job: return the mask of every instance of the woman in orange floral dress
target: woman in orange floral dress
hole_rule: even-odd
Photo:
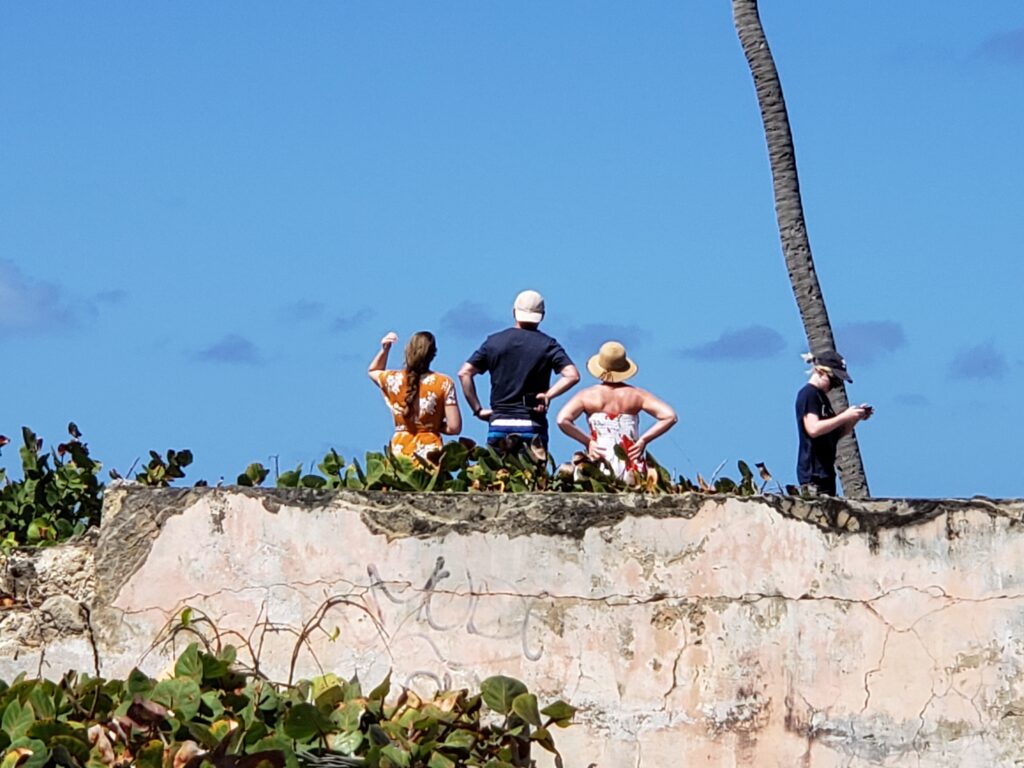
[[[367,374],[379,387],[394,419],[395,431],[390,444],[395,454],[425,458],[428,452],[441,448],[443,444],[441,435],[458,435],[461,430],[461,417],[453,381],[449,376],[432,371],[429,367],[436,354],[436,342],[433,334],[424,331],[413,334],[405,348],[405,367],[400,370],[387,370],[387,360],[391,346],[398,340],[395,332],[388,333],[381,341],[381,348],[370,363]]]

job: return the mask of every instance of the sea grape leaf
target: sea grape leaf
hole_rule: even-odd
[[[290,707],[284,719],[284,731],[286,735],[297,741],[309,741],[315,738],[321,738],[332,730],[332,722],[326,717],[313,705],[304,702]]]
[[[526,686],[520,681],[514,678],[500,675],[487,678],[480,684],[484,702],[493,710],[501,714],[508,714],[511,710],[513,702],[516,696],[527,692]]]
[[[28,729],[35,721],[31,708],[23,705],[16,699],[12,699],[6,708],[0,721],[0,726],[11,738],[12,743],[25,736]]]
[[[409,768],[410,764],[410,753],[394,745],[389,744],[380,750],[381,757],[387,759],[396,768]]]
[[[197,643],[191,643],[176,661],[175,666],[175,677],[179,679],[190,679],[198,683],[202,683],[203,677],[203,665],[199,650]]]
[[[560,726],[565,727],[574,716],[577,711],[577,709],[563,701],[559,700],[541,710],[541,713]]]
[[[389,671],[383,681],[371,691],[368,697],[371,700],[382,700],[386,698],[390,691],[391,687],[391,672]]]
[[[532,725],[540,728],[541,722],[540,715],[538,709],[537,697],[533,694],[529,693],[524,693],[515,697],[512,703],[512,711],[523,720]]]
[[[456,763],[437,751],[433,751],[427,764],[427,768],[456,768]]]
[[[199,686],[194,680],[187,678],[174,678],[158,682],[151,692],[150,698],[154,701],[173,711],[180,720],[192,720],[198,713],[201,701],[201,692]]]
[[[53,699],[47,692],[42,683],[33,688],[28,698],[28,702],[31,706],[36,718],[40,720],[54,719],[56,715]]]

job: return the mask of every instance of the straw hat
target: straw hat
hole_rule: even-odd
[[[608,341],[601,345],[599,352],[588,360],[587,367],[588,371],[595,377],[606,383],[617,383],[625,381],[636,374],[638,367],[633,361],[626,356],[626,351],[623,345],[616,341]]]

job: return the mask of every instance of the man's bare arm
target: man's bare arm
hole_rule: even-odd
[[[547,410],[551,401],[558,396],[566,391],[580,381],[580,375],[575,366],[570,364],[564,367],[559,373],[559,377],[553,385],[546,391],[537,395],[538,405],[536,410],[543,411]]]
[[[467,362],[459,370],[458,375],[468,407],[475,416],[487,422],[491,414],[491,410],[482,408],[475,386],[474,377],[480,373],[474,366]]]

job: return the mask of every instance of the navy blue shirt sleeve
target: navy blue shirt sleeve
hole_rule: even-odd
[[[552,339],[551,347],[548,351],[548,355],[551,365],[552,370],[559,374],[565,367],[574,364],[561,345],[556,340]]]
[[[489,362],[488,347],[489,337],[483,343],[466,361],[481,373],[489,371]]]
[[[802,420],[802,417],[809,413],[813,413],[818,416],[818,399],[813,391],[805,387],[800,390],[796,402],[796,414],[798,418]]]

